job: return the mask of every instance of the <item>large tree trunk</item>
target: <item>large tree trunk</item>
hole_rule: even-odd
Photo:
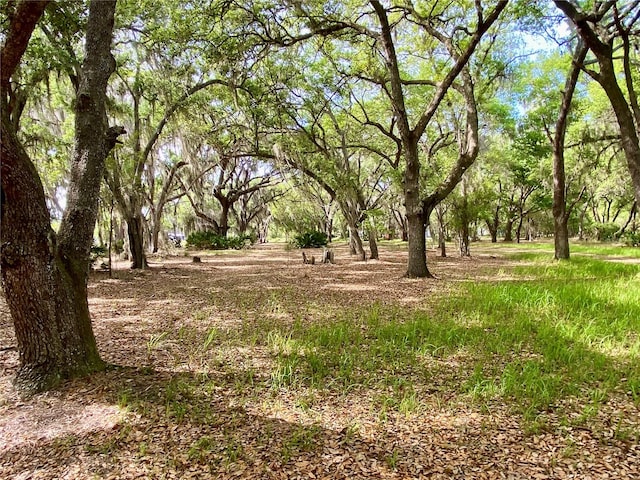
[[[127,224],[127,231],[129,243],[129,248],[131,256],[131,269],[144,269],[148,267],[146,255],[144,248],[144,228],[142,215],[138,212],[132,214],[129,212],[126,217],[125,220]]]
[[[419,180],[420,172],[417,145],[416,141],[411,143],[405,150],[407,161],[404,178],[404,188],[405,206],[407,214],[408,250],[408,263],[406,276],[409,278],[433,278],[427,266],[425,232],[425,226],[423,206],[420,196]]]
[[[505,229],[504,242],[512,242],[513,240],[513,229],[514,221],[516,221],[512,218],[508,218],[505,224]]]
[[[500,215],[499,215],[501,207],[501,203],[499,201],[498,204],[494,210],[492,219],[486,219],[485,221],[489,230],[491,238],[491,243],[497,243],[497,239],[500,222]]]
[[[2,275],[4,292],[14,325],[20,360],[20,366],[15,381],[17,388],[24,392],[35,392],[52,388],[63,378],[98,370],[102,365],[92,332],[86,296],[86,279],[89,263],[88,254],[83,265],[82,258],[62,258],[56,244],[56,237],[51,227],[43,189],[35,168],[4,120],[2,126]]]
[[[98,210],[98,196],[105,159],[122,129],[108,129],[106,113],[106,84],[115,66],[110,47],[114,19],[115,1],[95,1],[91,2],[87,28],[85,61],[82,66],[82,78],[76,101],[76,135],[67,205],[58,235],[51,229],[42,183],[33,164],[15,136],[4,105],[2,109],[2,140],[0,145],[2,182],[1,268],[4,291],[14,324],[20,360],[20,365],[15,385],[23,392],[31,393],[54,387],[61,379],[85,374],[101,369],[104,365],[99,356],[92,329],[87,300],[87,286],[89,266],[89,253]],[[5,52],[3,46],[3,68]]]

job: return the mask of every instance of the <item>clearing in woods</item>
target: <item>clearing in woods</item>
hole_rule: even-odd
[[[640,317],[638,259],[575,255],[571,264],[552,263],[549,247],[474,245],[473,258],[441,258],[429,251],[430,267],[438,280],[405,280],[406,252],[402,246],[386,244],[380,250],[381,261],[354,262],[343,245],[335,248],[336,264],[303,265],[300,252],[269,244],[241,252],[199,253],[203,263],[193,263],[188,256],[153,257],[149,271],[131,272],[122,263],[112,279],[100,271],[91,275],[90,301],[97,339],[104,359],[115,367],[92,378],[70,382],[56,391],[20,400],[10,386],[18,361],[10,318],[3,302],[0,315],[0,477],[21,479],[130,478],[399,478],[582,478],[639,478],[640,462],[638,442],[640,386],[638,324]]]

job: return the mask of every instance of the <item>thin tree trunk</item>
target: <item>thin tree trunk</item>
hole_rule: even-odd
[[[634,201],[632,206],[627,220],[623,226],[616,232],[615,236],[619,238],[621,236],[622,236],[632,221],[636,216],[637,210],[637,205],[638,205],[636,201]]]
[[[357,226],[349,224],[348,226],[349,234],[353,247],[355,251],[354,255],[356,255],[359,260],[364,261],[366,258],[366,253],[363,246],[362,240],[358,232]]]
[[[499,224],[499,207],[495,210],[493,219],[484,219],[490,233],[491,239],[491,243],[497,243],[497,239]]]
[[[151,230],[151,237],[152,253],[156,253],[159,251],[160,241],[160,235],[162,228],[162,210],[156,210],[151,216],[152,221]]]
[[[564,148],[568,116],[578,78],[588,50],[585,44],[580,40],[573,56],[572,66],[567,76],[554,136],[552,140],[553,150],[553,205],[552,209],[554,220],[554,242],[555,252],[553,257],[557,260],[570,258],[568,223],[569,217],[566,206],[566,193],[567,189],[565,171]]]
[[[374,260],[379,258],[379,253],[377,245],[376,235],[376,231],[375,228],[371,227],[368,231],[369,240],[370,254],[370,259]]]
[[[444,210],[439,206],[435,208],[438,224],[438,247],[440,250],[440,255],[442,258],[446,258],[446,233],[444,219]]]
[[[525,214],[521,213],[519,218],[518,225],[516,231],[516,243],[518,243],[519,244],[521,239],[522,227],[524,219],[524,215]]]
[[[113,218],[114,202],[112,198],[110,204],[109,228],[109,247],[108,252],[109,258],[108,262],[109,270],[109,278],[113,278],[112,262],[114,229],[113,228]]]
[[[470,256],[470,248],[469,219],[467,190],[466,185],[467,181],[463,181],[461,187],[462,203],[459,214],[460,221],[459,240],[459,250],[462,257]]]

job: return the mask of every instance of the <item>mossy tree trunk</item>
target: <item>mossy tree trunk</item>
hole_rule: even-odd
[[[116,1],[94,0],[90,4],[82,76],[76,98],[75,142],[67,204],[58,234],[52,230],[41,181],[33,164],[17,138],[14,125],[10,123],[5,100],[11,72],[6,58],[11,58],[12,40],[21,36],[25,47],[44,7],[26,34],[22,20],[45,2],[23,2],[18,5],[18,12],[11,24],[2,51],[3,68],[2,95],[2,140],[0,144],[2,160],[2,198],[1,258],[3,287],[14,324],[20,361],[15,384],[21,392],[30,393],[52,388],[63,379],[100,370],[104,365],[99,355],[93,333],[87,299],[89,256],[98,209],[98,196],[106,157],[117,141],[117,136],[125,132],[120,128],[108,128],[105,106],[107,82],[116,65],[110,51]]]

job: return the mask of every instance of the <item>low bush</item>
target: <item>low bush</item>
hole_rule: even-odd
[[[102,245],[100,246],[96,245],[92,245],[90,249],[90,263],[92,264],[99,258],[103,258],[107,256],[108,255],[108,251],[107,247]]]
[[[302,234],[298,235],[294,238],[294,245],[298,248],[315,248],[322,247],[327,245],[328,241],[327,235],[323,232],[315,231],[309,231]]]
[[[188,247],[194,247],[200,249],[222,250],[229,249],[234,249],[238,250],[246,247],[252,245],[252,240],[250,235],[233,236],[227,237],[218,234],[212,231],[198,231],[190,234],[187,238],[186,242]]]
[[[595,234],[597,240],[602,241],[612,241],[616,239],[616,233],[621,229],[618,225],[614,223],[602,223],[594,226]]]
[[[640,246],[640,232],[636,231],[637,232],[625,232],[625,234],[623,234],[622,238],[626,246],[635,247],[636,247]]]

